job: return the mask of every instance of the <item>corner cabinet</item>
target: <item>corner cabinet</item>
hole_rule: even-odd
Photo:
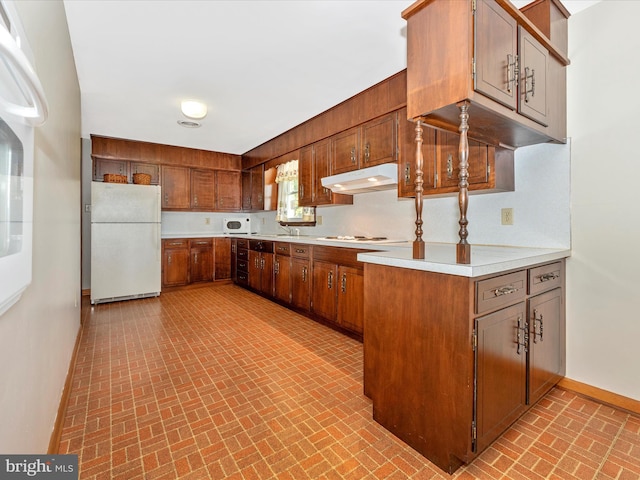
[[[460,124],[458,104],[469,100],[469,136],[493,145],[505,144],[515,148],[538,143],[566,141],[566,67],[569,63],[561,37],[550,39],[540,31],[550,31],[549,25],[541,24],[541,17],[530,20],[510,3],[500,0],[469,0],[452,2],[448,0],[419,0],[403,12],[402,16],[407,20],[407,105],[409,118],[420,118],[432,126],[454,129]],[[556,7],[562,12],[555,23],[553,30],[566,32],[568,13],[563,7]],[[453,51],[461,53],[454,56],[448,54]]]
[[[475,279],[471,278],[369,264],[365,265],[364,385],[366,394],[372,399],[374,419],[445,471],[451,474],[463,464],[470,462],[558,382],[565,374],[564,259],[523,269]]]

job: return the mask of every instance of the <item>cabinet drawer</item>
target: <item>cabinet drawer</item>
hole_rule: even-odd
[[[526,296],[526,287],[527,275],[525,270],[476,282],[476,313],[481,313],[491,311],[517,302],[523,300]]]
[[[238,260],[237,263],[237,268],[238,272],[248,272],[248,260]]]
[[[311,246],[307,245],[299,244],[292,244],[290,247],[290,251],[292,256],[300,258],[309,258],[311,249]]]
[[[248,275],[246,272],[242,272],[238,271],[237,274],[237,283],[243,285],[248,285]]]
[[[290,255],[291,245],[287,243],[276,242],[274,252],[279,255],[288,256]]]
[[[274,249],[274,245],[272,241],[256,240],[249,240],[249,246],[250,250],[256,251],[258,252],[273,253]]]
[[[534,295],[547,290],[562,286],[563,282],[562,267],[562,262],[553,263],[530,269],[528,272],[529,295]]]
[[[245,238],[241,239],[237,239],[236,241],[237,243],[237,247],[240,249],[248,249],[249,247],[249,240]]]
[[[213,240],[209,238],[210,239],[194,239],[190,240],[190,246],[191,248],[196,247],[212,247],[213,245]]]
[[[241,259],[248,260],[248,250],[239,248],[237,252],[237,257],[238,263]]]
[[[189,244],[188,240],[186,239],[166,239],[164,240],[163,241],[163,246],[165,249],[169,249],[188,248]]]

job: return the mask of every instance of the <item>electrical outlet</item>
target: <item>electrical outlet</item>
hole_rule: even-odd
[[[501,209],[501,221],[502,225],[513,225],[514,223],[513,212],[513,208],[505,208]]]
[[[210,225],[211,221],[210,223],[210,217],[205,217],[205,225]]]
[[[316,225],[322,225],[322,220],[323,220],[322,216],[317,216],[316,219]]]

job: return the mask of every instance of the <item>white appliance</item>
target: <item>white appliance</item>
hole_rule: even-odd
[[[251,219],[247,215],[242,217],[229,217],[223,219],[223,233],[228,234],[248,234],[253,233],[251,229]]]
[[[91,225],[91,304],[155,296],[161,293],[161,196],[159,186],[92,182]]]
[[[32,56],[15,8],[10,2],[0,1],[0,282],[0,316],[16,303],[31,282],[32,266],[34,127],[46,122],[48,107],[42,86],[32,66]]]
[[[350,194],[365,193],[369,192],[393,189],[397,188],[398,180],[396,163],[387,163],[379,165],[355,170],[321,178],[322,187],[328,188],[337,193]]]

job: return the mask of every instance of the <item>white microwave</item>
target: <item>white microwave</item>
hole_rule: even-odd
[[[248,234],[252,233],[251,226],[251,219],[247,215],[242,217],[232,217],[223,219],[223,232],[226,234]]]

